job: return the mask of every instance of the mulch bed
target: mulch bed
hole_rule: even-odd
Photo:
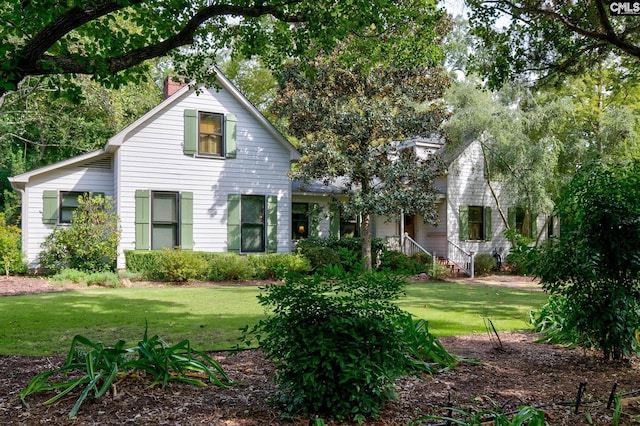
[[[482,363],[462,363],[452,370],[433,376],[403,377],[396,383],[400,399],[387,403],[377,420],[367,421],[366,425],[405,425],[422,414],[446,415],[448,406],[471,412],[498,407],[506,413],[524,405],[537,405],[544,409],[549,425],[612,425],[613,412],[607,405],[614,384],[617,394],[624,394],[625,406],[621,424],[634,424],[637,403],[633,398],[640,387],[640,362],[636,359],[627,362],[603,363],[597,353],[535,342],[535,334],[518,332],[495,335],[482,334],[441,338],[441,342],[451,352],[461,356],[478,359]],[[145,425],[309,425],[309,416],[302,415],[292,419],[282,419],[277,408],[269,404],[269,398],[275,394],[273,366],[258,349],[234,353],[218,353],[212,354],[239,384],[228,388],[209,386],[202,388],[176,383],[166,388],[150,387],[146,379],[133,376],[120,380],[108,394],[97,400],[87,399],[76,418],[68,419],[67,414],[79,394],[70,395],[50,407],[40,404],[53,395],[37,394],[28,397],[29,408],[23,406],[16,396],[36,373],[62,365],[62,357],[0,356],[0,424],[15,425],[120,425],[124,424]],[[7,286],[13,287],[12,294],[52,290],[46,283],[7,282],[0,279],[0,295]],[[575,402],[581,382],[585,385],[577,415]],[[350,424],[327,420],[328,425]]]

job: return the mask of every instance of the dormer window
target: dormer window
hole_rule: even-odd
[[[212,156],[223,157],[223,126],[224,118],[222,114],[218,114],[206,112],[199,112],[199,126],[198,155],[205,156]]]

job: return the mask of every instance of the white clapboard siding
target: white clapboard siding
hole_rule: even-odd
[[[193,193],[193,250],[221,252],[227,251],[227,194],[252,194],[278,197],[278,252],[290,251],[290,181],[287,174],[290,167],[290,152],[279,142],[225,89],[210,89],[200,93],[188,92],[126,138],[118,151],[119,173],[119,208],[122,226],[121,246],[123,250],[135,249],[135,190],[140,189],[171,191],[188,191]],[[183,154],[184,109],[237,115],[237,157],[233,159],[194,158]]]
[[[56,225],[42,223],[43,211],[43,191],[48,190],[88,192],[101,192],[106,196],[114,196],[114,188],[111,168],[72,165],[67,167],[57,169],[34,178],[26,189],[23,198],[23,251],[29,268],[33,269],[39,267],[39,254],[41,250],[41,245]]]

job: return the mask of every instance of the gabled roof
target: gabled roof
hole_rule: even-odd
[[[216,77],[217,82],[235,98],[260,124],[264,126],[274,138],[289,152],[291,161],[300,160],[300,154],[297,150],[273,125],[221,72],[217,67],[213,67]],[[112,152],[124,143],[131,133],[151,119],[157,114],[164,110],[194,89],[189,85],[185,85],[151,110],[109,139],[105,147],[105,151]]]
[[[109,156],[121,146],[131,134],[158,114],[166,109],[193,90],[188,84],[179,90],[109,139],[102,149],[74,157],[29,171],[9,178],[14,189],[23,189],[31,178],[57,169],[80,164],[84,162],[104,156]],[[300,153],[257,109],[218,69],[214,67],[218,83],[232,95],[260,124],[264,126],[267,130],[289,153],[291,161],[300,160]]]
[[[72,166],[84,167],[83,166],[89,167],[93,164],[101,163],[105,160],[111,160],[111,154],[102,149],[80,155],[26,172],[9,178],[8,179],[14,189],[24,189],[29,180],[34,177],[43,174],[59,169]]]

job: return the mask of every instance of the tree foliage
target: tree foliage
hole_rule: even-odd
[[[564,296],[566,300],[564,312],[567,318],[567,326],[575,330],[582,343],[588,342],[603,351],[606,358],[619,359],[634,352],[638,343],[634,336],[640,325],[640,162],[606,161],[600,160],[581,168],[563,194],[557,208],[563,227],[559,240],[546,248],[538,272],[547,291]]]
[[[48,272],[58,272],[64,268],[71,268],[86,272],[114,271],[116,267],[117,249],[120,237],[120,232],[118,224],[118,217],[115,211],[111,197],[104,197],[100,195],[88,194],[78,197],[78,206],[72,215],[71,225],[56,227],[46,238],[42,245],[42,250],[40,254],[40,263]]]
[[[441,171],[441,164],[435,156],[425,159],[417,158],[413,149],[402,149],[402,144],[392,142],[420,136],[428,137],[439,128],[447,113],[441,101],[448,79],[442,69],[437,67],[400,68],[382,64],[367,68],[341,65],[335,57],[319,57],[309,65],[314,70],[311,78],[298,66],[292,64],[286,67],[274,108],[275,113],[287,117],[289,133],[300,141],[303,156],[293,177],[305,180],[318,179],[328,183],[341,178],[350,195],[346,208],[349,212],[362,215],[362,252],[366,267],[371,268],[371,241],[370,216],[376,214],[397,218],[403,208],[407,214],[420,214],[430,223],[436,222],[435,202],[438,194],[433,182]]]
[[[492,87],[498,87],[513,76],[538,77],[547,77],[561,73],[577,74],[588,70],[595,64],[612,57],[618,58],[618,65],[632,75],[637,68],[640,55],[640,34],[637,16],[613,16],[607,0],[591,0],[584,2],[565,0],[546,2],[527,0],[465,0],[470,9],[470,20],[472,31],[480,42],[476,48],[476,63],[487,77]]]
[[[404,0],[400,2],[387,0],[345,0],[338,2],[331,0],[257,0],[253,1],[237,0],[215,1],[201,0],[75,0],[62,2],[55,0],[32,0],[24,1],[2,0],[0,6],[4,24],[0,28],[0,96],[17,89],[26,76],[51,75],[51,87],[65,87],[71,95],[78,95],[77,88],[68,76],[86,74],[108,86],[116,87],[128,81],[146,79],[147,60],[171,54],[178,55],[175,63],[183,67],[184,75],[196,77],[199,83],[215,82],[208,66],[214,60],[216,52],[231,48],[249,58],[258,53],[272,66],[279,66],[284,58],[331,49],[334,43],[351,35],[371,37],[387,37],[391,28],[403,29],[415,20],[435,19],[433,14],[424,14],[423,0]],[[416,48],[409,43],[396,43],[388,39],[376,49],[380,54],[403,55],[410,61]],[[416,40],[424,39],[426,43],[433,38],[416,33]]]

